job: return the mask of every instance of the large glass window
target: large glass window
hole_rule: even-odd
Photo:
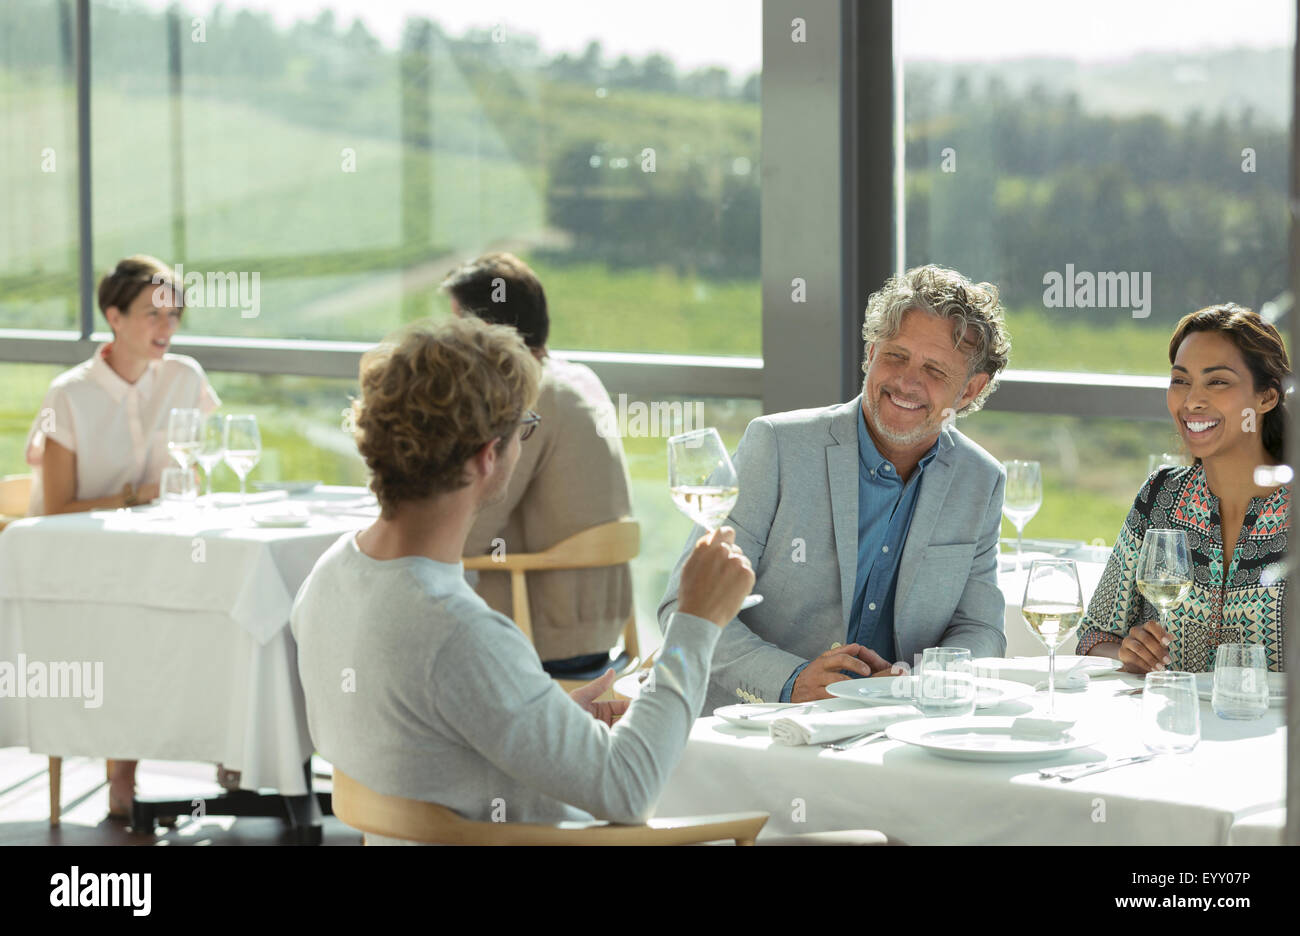
[[[1211,2],[1137,4],[1116,0],[1057,5],[1011,0],[973,4],[943,0],[897,3],[904,66],[906,265],[939,262],[1000,286],[1013,336],[1012,368],[1141,374],[1168,373],[1167,338],[1180,316],[1214,302],[1235,301],[1269,316],[1281,314],[1279,301],[1287,288],[1287,191],[1295,4],[1282,0],[1227,5]]]
[[[760,7],[742,2],[621,7],[615,17],[597,0],[544,9],[537,4],[492,0],[466,5],[323,0],[319,3],[123,4],[99,0],[92,4],[95,263],[98,270],[133,252],[151,252],[195,276],[187,328],[208,335],[369,340],[436,309],[436,285],[461,260],[492,249],[518,253],[541,273],[555,314],[551,345],[564,348],[759,355],[758,242]]]
[[[72,4],[55,0],[8,0],[0,6],[0,193],[0,328],[73,329],[78,320],[78,262],[76,104],[73,76]]]

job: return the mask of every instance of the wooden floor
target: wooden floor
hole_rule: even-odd
[[[292,845],[286,824],[279,819],[208,816],[196,821],[189,816],[180,816],[174,829],[156,828],[156,834],[135,834],[124,823],[108,819],[108,790],[103,759],[68,757],[62,761],[62,821],[56,829],[49,825],[48,757],[29,753],[25,748],[0,748],[0,845]],[[140,795],[186,798],[220,793],[213,764],[141,761],[137,773],[137,790]],[[329,815],[323,822],[323,845],[361,845],[361,835]],[[317,781],[319,789],[328,790],[328,781]]]

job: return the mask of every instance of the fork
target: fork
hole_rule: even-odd
[[[885,736],[886,732],[881,730],[833,742],[828,742],[819,746],[834,751],[844,751],[864,745]]]

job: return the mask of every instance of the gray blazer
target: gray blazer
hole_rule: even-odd
[[[794,668],[846,640],[857,571],[859,397],[844,404],[763,416],[750,422],[734,456],[741,495],[727,522],[757,572],[754,590],[766,599],[729,623],[715,649],[705,711],[734,702],[776,701]],[[954,446],[941,449],[925,471],[900,563],[895,593],[895,660],[912,666],[923,649],[937,646],[966,647],[975,658],[1005,653],[1004,600],[997,581],[998,543],[1006,473],[993,457],[955,429],[947,429]],[[676,609],[681,571],[696,539],[706,531],[696,526],[673,572],[658,611],[662,628]]]

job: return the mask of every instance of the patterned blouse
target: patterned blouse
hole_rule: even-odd
[[[1285,561],[1289,515],[1289,487],[1280,485],[1270,496],[1251,498],[1231,561],[1226,590],[1223,586],[1223,542],[1220,525],[1219,500],[1208,488],[1202,465],[1163,468],[1147,479],[1130,510],[1081,625],[1077,653],[1086,654],[1101,641],[1121,642],[1132,626],[1159,618],[1158,610],[1139,593],[1135,577],[1146,529],[1184,529],[1193,568],[1193,585],[1185,601],[1168,612],[1167,629],[1174,641],[1169,648],[1173,669],[1199,673],[1212,670],[1216,648],[1220,643],[1241,642],[1265,645],[1269,671],[1284,670],[1285,576],[1272,585],[1262,585],[1261,574],[1267,566]]]

